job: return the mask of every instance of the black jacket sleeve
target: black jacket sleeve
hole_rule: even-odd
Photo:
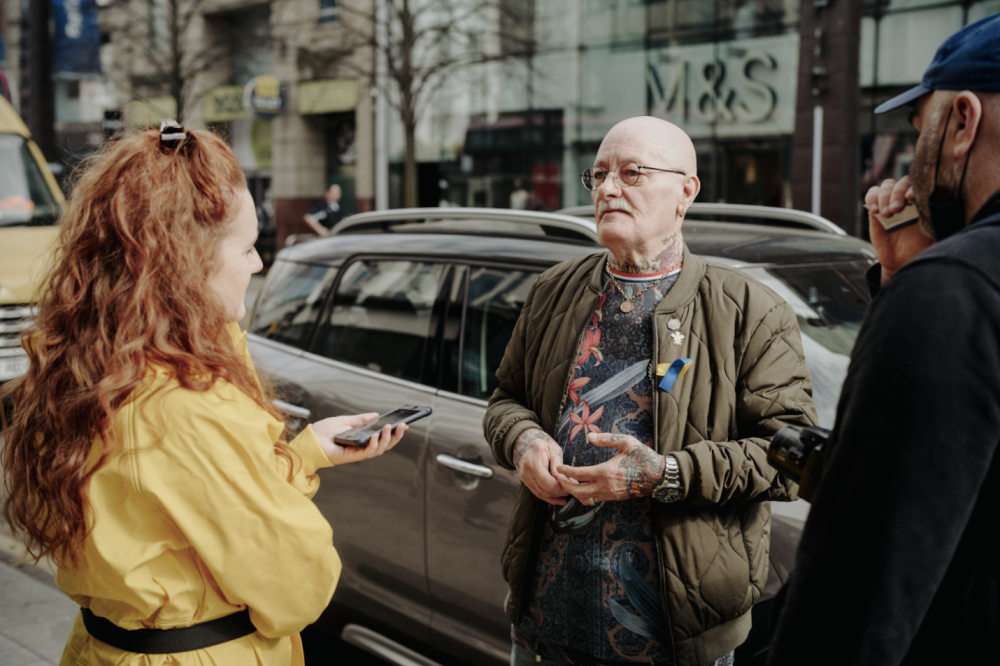
[[[895,666],[903,661],[953,561],[988,474],[1000,434],[1000,295],[992,284],[972,267],[945,259],[921,262],[898,273],[873,303],[858,338],[839,404],[831,454],[800,543],[797,562],[768,663],[772,666],[798,664]]]

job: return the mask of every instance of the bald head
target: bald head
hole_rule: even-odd
[[[621,121],[610,130],[601,144],[600,152],[605,152],[605,148],[617,148],[612,152],[617,152],[623,148],[635,152],[641,151],[642,155],[635,155],[636,159],[643,158],[641,163],[648,166],[677,169],[691,175],[697,175],[697,162],[695,150],[691,140],[685,132],[670,122],[650,116],[640,116]]]
[[[609,249],[617,266],[654,266],[666,252],[678,260],[683,246],[680,230],[685,213],[699,193],[700,182],[696,174],[696,154],[690,138],[679,128],[664,120],[647,116],[628,119],[615,125],[602,142],[594,163],[596,189],[591,190],[600,242]],[[620,167],[631,163],[631,172],[623,178]],[[608,177],[613,171],[616,177]]]

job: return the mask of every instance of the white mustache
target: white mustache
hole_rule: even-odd
[[[597,218],[602,217],[605,212],[609,210],[620,210],[627,213],[632,213],[632,209],[628,201],[623,198],[617,198],[613,199],[605,199],[598,202],[597,213]]]

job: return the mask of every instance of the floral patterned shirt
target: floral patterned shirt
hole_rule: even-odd
[[[650,513],[651,497],[585,506],[573,500],[565,507],[552,507],[549,520],[545,521],[530,581],[526,614],[512,632],[515,643],[552,655],[573,664],[669,664],[671,660],[667,625],[660,590],[657,555]],[[681,270],[653,275],[605,274],[605,285],[597,307],[585,327],[555,438],[563,451],[563,461],[572,466],[598,465],[612,457],[618,450],[591,445],[586,439],[587,432],[627,433],[650,447],[655,436],[652,411],[653,386],[650,369],[654,343],[653,316],[656,307],[675,282]]]

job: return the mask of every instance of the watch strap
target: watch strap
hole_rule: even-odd
[[[665,464],[663,478],[661,482],[653,491],[653,498],[661,502],[668,503],[673,503],[683,499],[683,491],[680,473],[680,468],[675,456],[668,454],[665,458]]]

